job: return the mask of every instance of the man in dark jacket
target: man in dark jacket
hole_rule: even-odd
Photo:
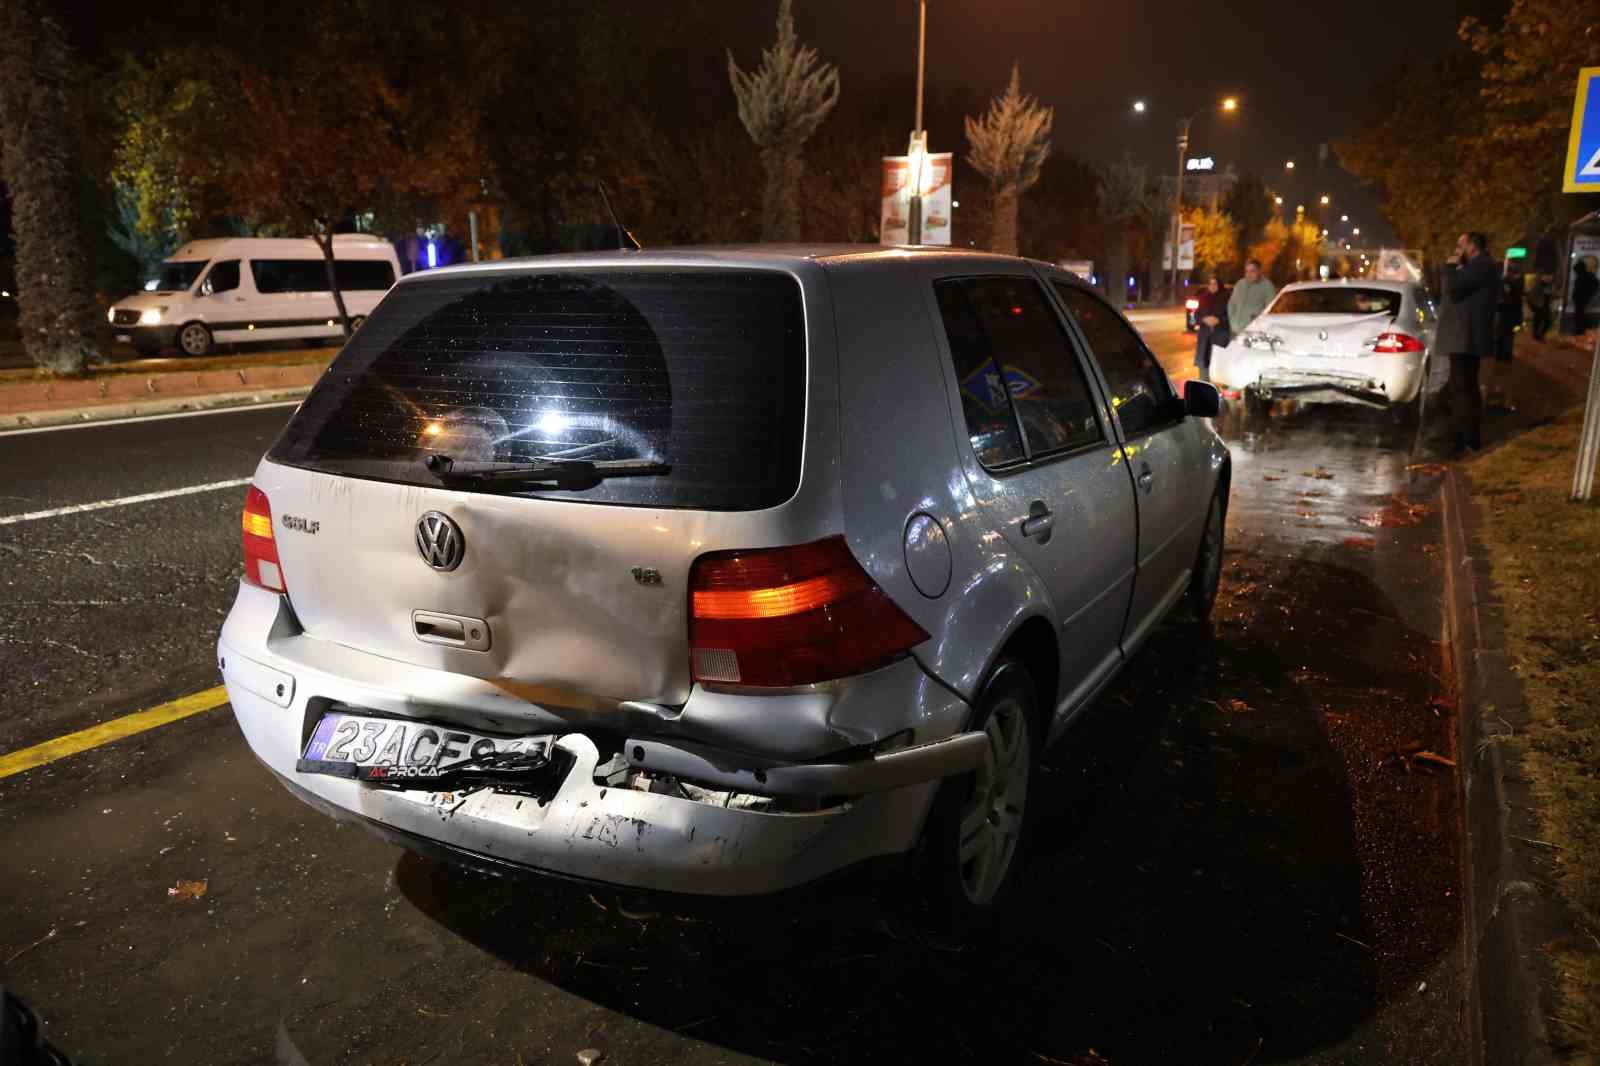
[[[1448,299],[1436,338],[1436,345],[1450,360],[1450,403],[1456,451],[1480,449],[1483,400],[1479,387],[1479,359],[1494,355],[1494,317],[1500,294],[1500,271],[1488,253],[1488,239],[1481,233],[1473,232],[1459,237],[1455,253],[1446,262],[1442,281]]]

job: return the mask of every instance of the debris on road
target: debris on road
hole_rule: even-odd
[[[1375,539],[1371,537],[1353,536],[1344,539],[1343,544],[1344,547],[1362,550],[1375,550],[1377,545]]]
[[[8,965],[23,954],[53,939],[57,934],[58,930],[53,926],[45,935],[10,954],[4,961],[4,965]]]
[[[605,1051],[595,1048],[587,1048],[577,1052],[577,1060],[581,1066],[593,1066],[604,1058]]]
[[[192,880],[180,880],[166,890],[169,898],[182,900],[187,899],[199,899],[206,895],[208,888],[208,879]]]
[[[1333,479],[1334,475],[1323,467],[1319,466],[1314,469],[1303,471],[1301,476],[1322,480],[1326,480]]]

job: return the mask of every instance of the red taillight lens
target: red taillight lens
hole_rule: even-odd
[[[809,544],[784,548],[711,553],[696,559],[690,576],[691,602],[690,637],[692,673],[695,680],[763,686],[787,686],[808,684],[861,673],[895,659],[929,636],[898,608],[859,565],[841,536]]]
[[[1380,335],[1373,344],[1373,351],[1382,354],[1401,354],[1423,352],[1426,346],[1418,339],[1408,334],[1388,332]]]
[[[248,488],[242,518],[242,540],[245,580],[270,591],[285,593],[286,589],[273,534],[270,504],[265,494],[253,485]]]

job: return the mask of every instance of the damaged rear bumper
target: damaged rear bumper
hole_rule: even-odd
[[[702,896],[762,895],[800,886],[873,858],[904,853],[915,847],[940,780],[975,768],[988,748],[984,734],[961,732],[971,708],[907,660],[864,678],[853,696],[832,705],[841,718],[864,692],[884,720],[899,723],[876,736],[838,735],[831,755],[797,747],[795,757],[748,754],[684,737],[596,728],[554,717],[544,708],[518,701],[524,721],[514,728],[502,700],[479,703],[472,679],[383,660],[384,677],[360,676],[350,649],[334,649],[283,630],[283,620],[258,588],[243,591],[218,648],[235,717],[253,752],[293,793],[319,809],[452,859],[639,889]],[[453,792],[398,789],[296,769],[312,727],[331,703],[426,721],[455,720],[464,728],[488,728],[481,708],[493,708],[502,731],[554,734],[566,770],[540,791],[496,784]],[[725,733],[734,729],[733,715],[761,722],[800,708],[791,697],[749,697],[745,708],[732,693],[711,694],[709,719]],[[677,713],[680,724],[695,721],[694,701]]]

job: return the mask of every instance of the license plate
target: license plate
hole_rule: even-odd
[[[319,773],[405,788],[435,789],[471,777],[516,779],[549,770],[555,736],[509,737],[491,736],[429,722],[330,712],[321,717],[296,767],[300,773]]]

